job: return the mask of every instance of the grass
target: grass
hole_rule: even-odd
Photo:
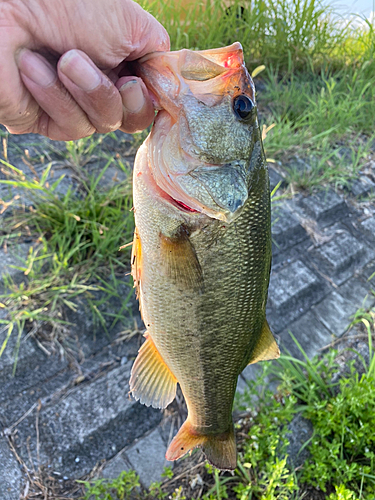
[[[4,160],[0,160],[6,179],[0,181],[4,185],[17,190],[17,197],[9,191],[9,201],[4,203],[7,210],[2,220],[3,224],[0,235],[0,242],[9,252],[13,252],[12,241],[28,241],[29,249],[26,260],[15,267],[23,277],[21,281],[12,279],[9,275],[4,277],[5,292],[0,297],[0,305],[3,314],[0,322],[7,333],[0,350],[2,354],[11,335],[17,332],[16,354],[18,350],[21,333],[25,327],[40,339],[59,343],[63,341],[67,324],[64,311],[77,309],[77,297],[84,298],[97,325],[106,330],[120,320],[125,320],[129,310],[129,301],[132,296],[132,285],[129,278],[123,279],[129,269],[130,249],[119,252],[120,246],[131,241],[134,226],[132,213],[131,178],[129,167],[119,159],[105,158],[105,164],[98,174],[90,176],[84,173],[82,166],[84,159],[91,158],[97,145],[94,138],[68,144],[66,160],[76,173],[76,187],[63,185],[63,175],[55,180],[51,163],[46,167],[40,177],[30,163],[33,175],[29,176]],[[113,183],[111,187],[99,187],[109,168],[114,166],[125,180]],[[121,300],[122,306],[116,314],[110,314],[100,306],[111,298]],[[29,205],[19,204],[19,196],[26,196]]]
[[[132,174],[120,159],[116,163],[126,179],[108,188],[99,188],[101,180],[114,161],[111,157],[97,175],[87,177],[80,166],[96,147],[87,139],[76,144],[68,143],[68,152],[78,178],[76,188],[71,184],[66,190],[62,184],[64,175],[53,181],[52,164],[48,164],[40,177],[30,163],[34,176],[26,176],[23,171],[0,159],[5,180],[0,180],[0,184],[17,189],[17,195],[9,194],[9,202],[2,200],[4,206],[10,213],[4,218],[0,234],[0,244],[9,252],[13,252],[14,242],[28,242],[28,254],[25,260],[11,267],[23,275],[21,281],[12,279],[10,274],[3,276],[4,293],[0,293],[0,323],[5,337],[0,347],[0,358],[5,350],[12,335],[16,335],[13,375],[15,373],[22,334],[25,330],[36,339],[42,349],[47,350],[40,342],[46,342],[51,349],[62,348],[69,329],[66,311],[75,311],[79,308],[78,300],[83,298],[88,306],[95,325],[106,332],[119,321],[129,322],[129,302],[133,295],[133,284],[130,278],[124,282],[123,277],[129,274],[130,250],[134,227],[130,178]],[[119,299],[122,305],[116,314],[110,313],[104,305],[111,299]],[[29,206],[18,205],[21,192],[28,198]],[[272,199],[278,200],[281,196],[276,196],[277,186],[272,193]],[[125,242],[125,249],[119,251]]]
[[[334,57],[335,49],[334,44],[338,41],[342,42],[352,33],[349,27],[338,30],[334,23],[330,9],[323,7],[317,0],[293,1],[279,0],[275,2],[268,0],[257,0],[250,2],[239,0],[228,1],[208,0],[193,2],[186,8],[183,2],[162,2],[147,0],[139,3],[150,11],[166,28],[170,36],[172,50],[178,50],[182,48],[197,49],[206,49],[228,45],[238,40],[242,43],[247,61],[254,67],[260,64],[273,64],[283,69],[304,69],[306,65],[322,63],[326,54]],[[355,57],[361,51],[361,43],[351,43],[351,56]],[[364,39],[362,45],[367,44],[367,35],[363,34]]]
[[[322,71],[319,75],[304,74],[288,75],[280,79],[277,72],[267,69],[267,83],[264,91],[260,96],[260,105],[264,107],[264,114],[266,125],[275,123],[265,142],[267,154],[282,163],[288,180],[299,188],[313,187],[329,183],[342,186],[347,184],[374,155],[373,145],[375,138],[374,130],[375,102],[375,72],[369,77],[366,62],[351,73],[347,69],[334,73]],[[289,164],[292,155],[298,155],[304,158],[309,166],[308,171],[294,171]]]
[[[85,499],[105,500],[129,498],[143,500],[155,498],[218,500],[228,499],[249,500],[309,500],[313,499],[342,500],[373,500],[375,493],[375,441],[373,431],[375,423],[375,402],[373,397],[375,386],[375,358],[372,345],[375,328],[375,311],[356,314],[356,322],[364,328],[358,330],[358,335],[367,334],[369,358],[367,363],[362,355],[349,348],[341,352],[331,349],[325,355],[309,360],[301,348],[302,360],[284,354],[277,363],[264,363],[262,372],[255,381],[249,383],[245,392],[236,399],[236,424],[239,454],[237,469],[232,473],[219,471],[206,464],[200,452],[195,452],[192,457],[181,461],[173,473],[167,469],[163,482],[152,485],[151,489],[140,488],[134,471],[122,473],[122,477],[112,480],[86,481],[85,486]],[[289,455],[290,433],[290,423],[298,415],[310,423],[312,433],[301,446],[299,454],[307,452],[307,456],[298,467],[294,466]],[[345,371],[339,364],[339,358],[345,351],[354,354],[351,361],[347,359]],[[279,387],[275,393],[267,388],[270,378],[278,380]],[[360,374],[354,360],[363,364]],[[122,496],[117,493],[118,484],[122,484]],[[372,317],[371,324],[366,318]]]

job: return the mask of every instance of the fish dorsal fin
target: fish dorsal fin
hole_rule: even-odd
[[[150,337],[146,333],[146,340],[140,349],[131,371],[130,386],[130,391],[134,398],[147,406],[151,406],[155,408],[165,408],[174,400],[176,393],[177,380],[165,363]]]
[[[141,241],[137,229],[135,229],[133,240],[132,252],[131,259],[131,272],[134,282],[134,286],[136,289],[136,295],[139,300],[140,293],[141,271],[141,257],[142,259]]]
[[[252,364],[264,360],[269,360],[278,358],[280,355],[280,351],[275,339],[270,329],[266,319],[265,318],[262,327],[261,334],[255,347],[251,355],[250,360],[248,364]]]
[[[174,283],[179,286],[197,291],[202,290],[203,286],[203,279],[202,270],[194,248],[189,238],[187,231],[182,225],[174,237],[170,237],[160,234],[160,243],[162,259],[161,264],[162,272]]]

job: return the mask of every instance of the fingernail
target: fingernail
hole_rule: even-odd
[[[22,73],[36,84],[42,87],[47,87],[51,85],[57,78],[57,74],[49,63],[45,61],[43,57],[29,50],[25,49],[19,56],[18,63],[20,72]]]
[[[120,87],[119,91],[120,91],[122,97],[123,105],[128,113],[137,113],[142,109],[145,104],[145,98],[140,84],[138,80],[130,80]]]
[[[93,90],[101,84],[101,76],[98,70],[76,50],[71,50],[63,55],[59,63],[59,67],[60,71],[82,90],[87,91]]]

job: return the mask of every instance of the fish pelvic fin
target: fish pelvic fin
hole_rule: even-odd
[[[252,353],[248,364],[253,364],[259,361],[265,360],[269,360],[279,358],[280,354],[280,350],[272,333],[266,319],[265,318],[262,327],[261,334],[255,347]]]
[[[237,459],[236,446],[233,423],[231,421],[229,431],[219,434],[202,434],[195,431],[188,418],[184,423],[175,437],[170,444],[166,454],[166,459],[170,461],[176,460],[182,457],[187,453],[197,447],[200,447],[205,454],[209,463],[215,467],[222,470],[234,470],[237,465]]]
[[[130,381],[130,391],[135,399],[143,404],[157,408],[166,408],[174,399],[176,395],[177,380],[168,367],[161,356],[150,337],[146,333],[146,340],[140,349],[137,357],[132,367]]]

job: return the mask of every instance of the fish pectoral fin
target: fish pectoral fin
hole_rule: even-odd
[[[252,353],[248,364],[252,364],[264,360],[269,360],[278,358],[280,355],[280,351],[275,339],[269,327],[268,323],[266,319],[264,319],[260,337]]]
[[[160,234],[160,242],[162,259],[160,264],[162,268],[162,272],[174,283],[178,286],[198,291],[203,289],[203,277],[202,270],[195,251],[185,227],[181,227],[176,236],[170,237]]]
[[[174,399],[176,395],[177,380],[165,363],[150,337],[146,333],[146,340],[140,349],[131,371],[130,386],[130,391],[135,399],[143,404],[157,408],[166,408]]]
[[[190,451],[197,447],[201,447],[206,456],[207,460],[214,466],[222,470],[234,470],[237,465],[237,457],[233,423],[231,422],[228,431],[220,434],[201,434],[196,432],[190,423],[188,418],[184,423],[175,437],[172,441],[166,453],[166,459],[170,461],[176,460],[180,458]]]

